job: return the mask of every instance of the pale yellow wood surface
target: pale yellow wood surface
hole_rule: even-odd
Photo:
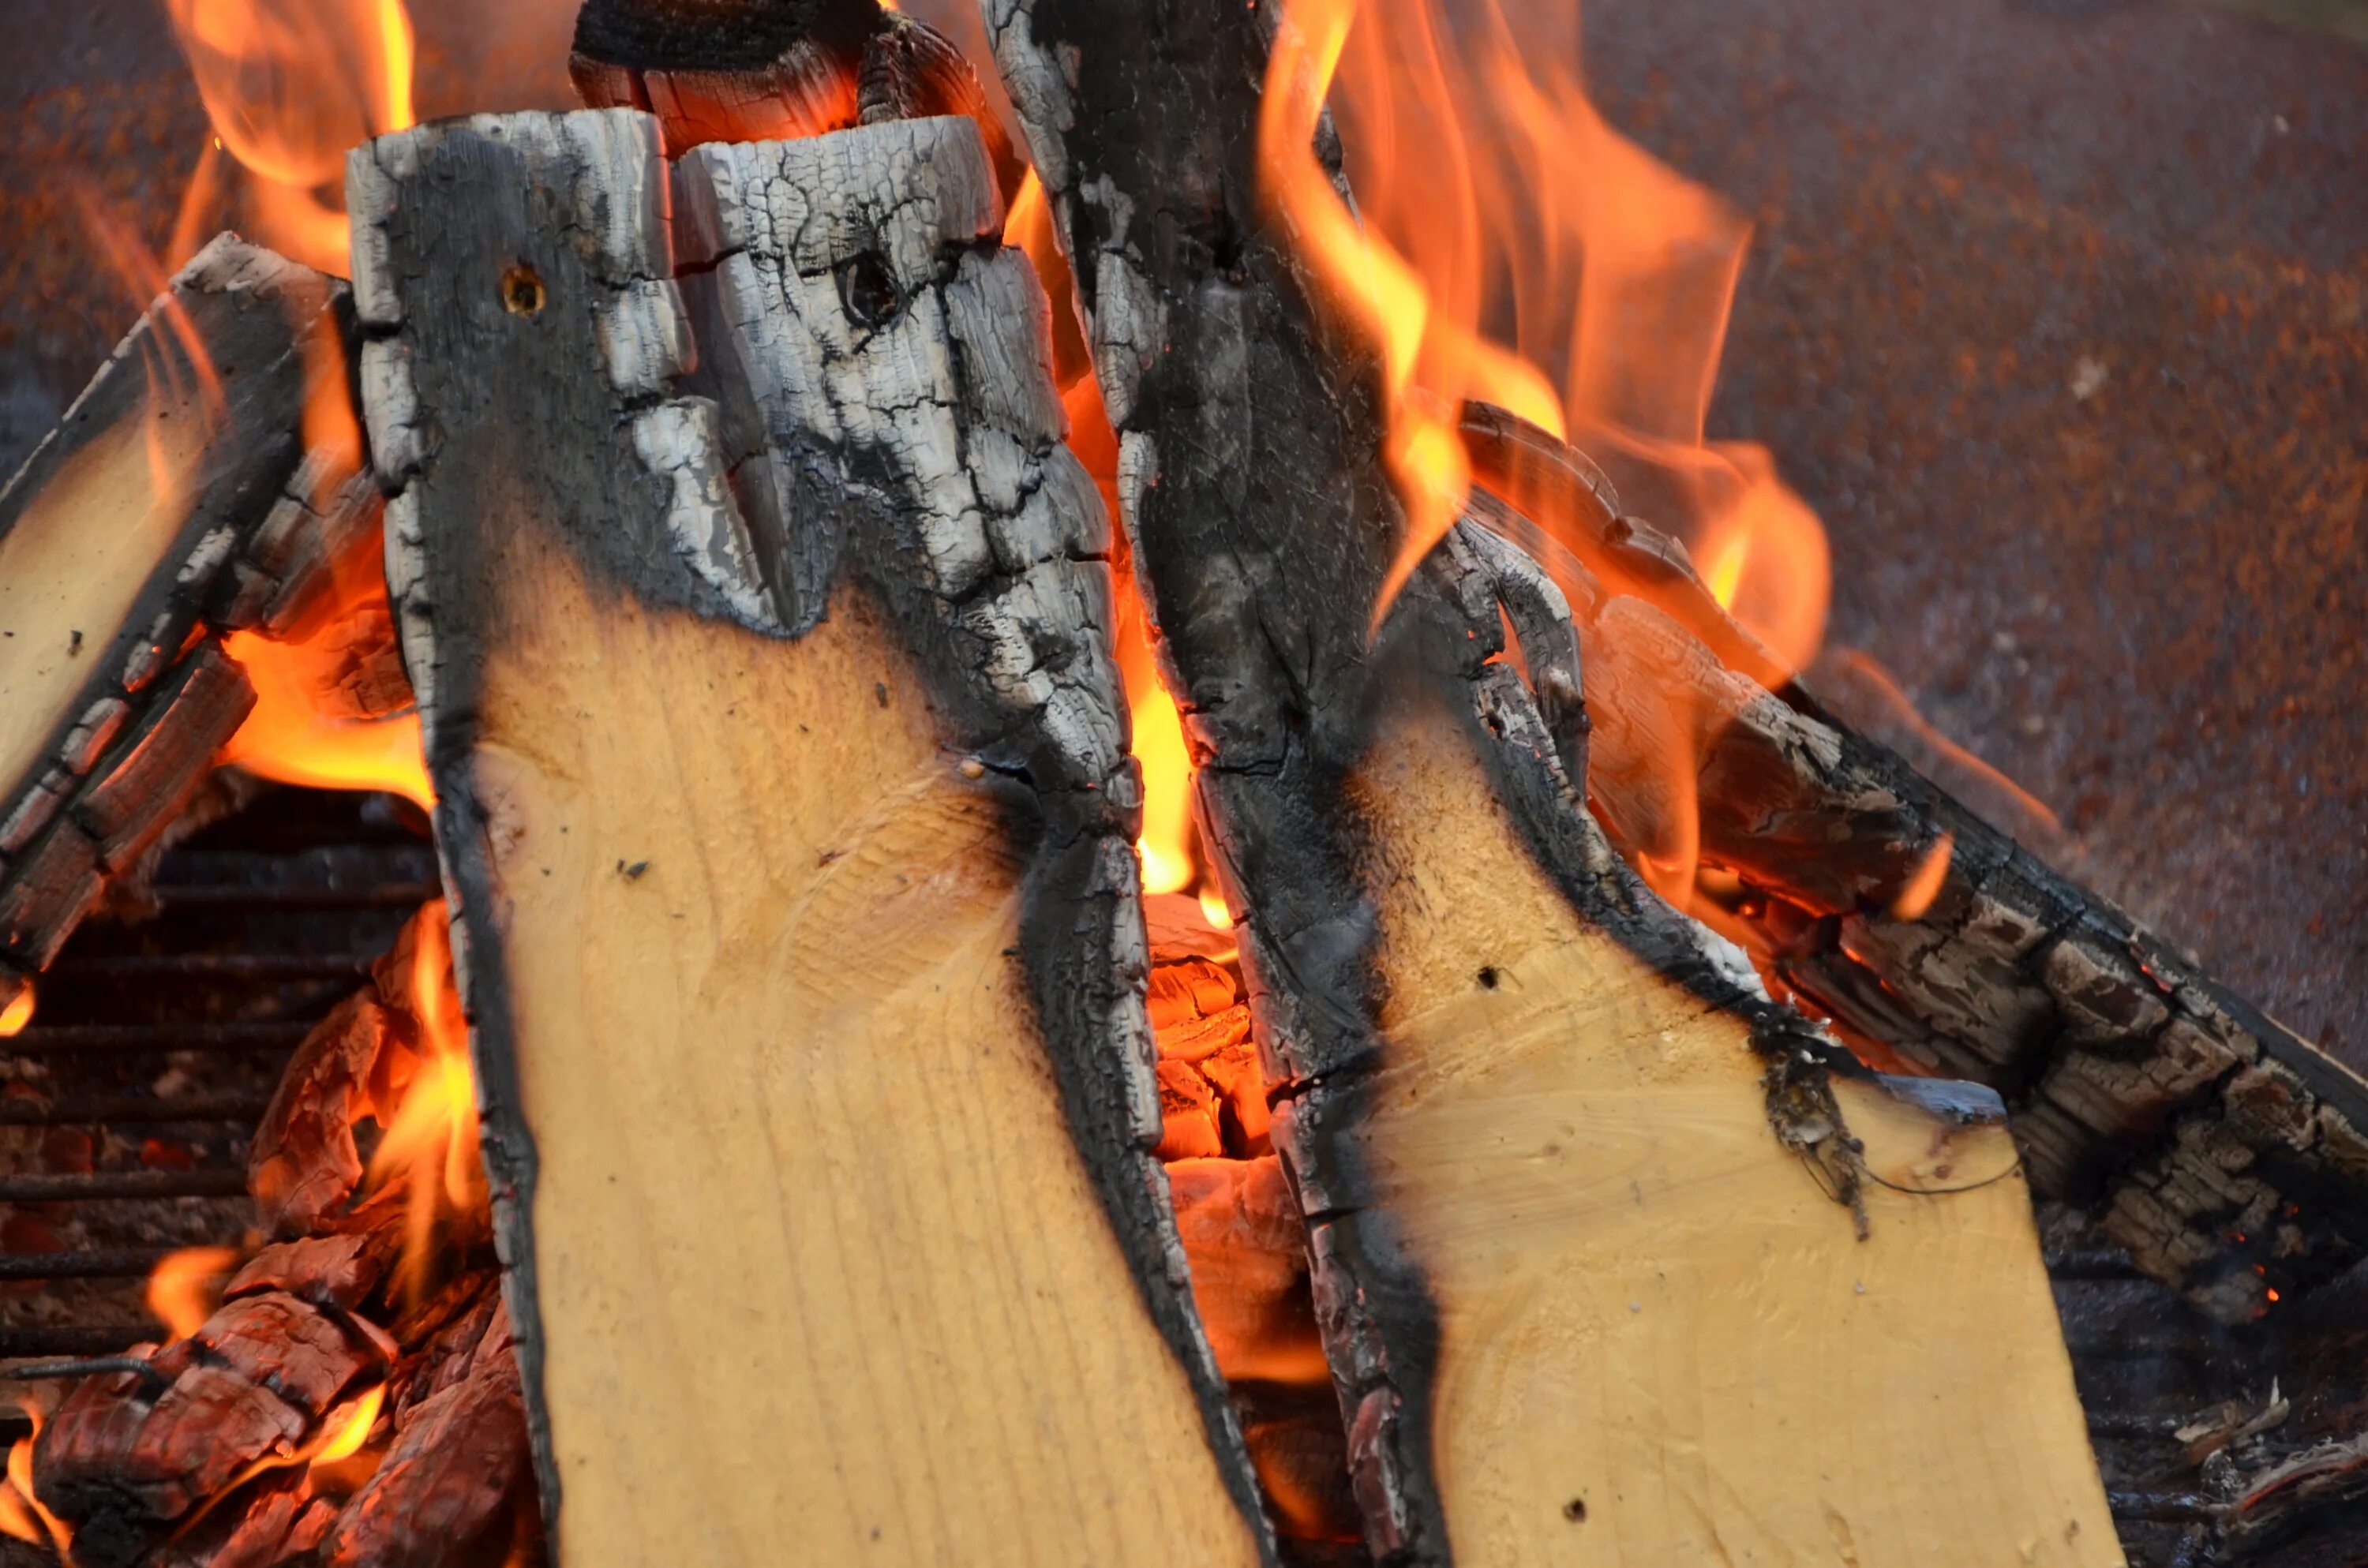
[[[2010,1141],[1997,1127],[1952,1131],[1871,1088],[1845,1090],[1846,1110],[1876,1173],[1901,1186],[1975,1187],[1951,1196],[1909,1196],[1869,1185],[1870,1240],[1771,1137],[1745,1028],[1660,980],[1601,930],[1579,920],[1523,851],[1462,737],[1444,717],[1400,720],[1361,772],[1356,794],[1388,847],[1376,892],[1391,992],[1378,1108],[1359,1143],[1386,1208],[1431,1279],[1444,1320],[1432,1433],[1456,1562],[1469,1566],[1835,1563],[1842,1568],[1990,1568],[2120,1562]]]
[[[153,580],[188,516],[187,488],[171,481],[190,463],[203,430],[191,407],[156,425],[154,454],[145,402],[139,403],[59,464],[0,538],[0,792],[24,778],[73,715],[97,665],[140,594]],[[77,651],[73,633],[84,633]]]
[[[990,805],[936,742],[919,691],[853,602],[795,644],[679,613],[592,600],[569,567],[514,537],[504,567],[507,644],[489,656],[476,778],[491,823],[524,1102],[541,1165],[533,1217],[566,1568],[673,1568],[676,1564],[1202,1565],[1255,1562],[1249,1532],[1224,1490],[1186,1380],[1147,1315],[1068,1132],[1019,971],[1015,874]]]

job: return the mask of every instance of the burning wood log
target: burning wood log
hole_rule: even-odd
[[[351,419],[344,387],[347,290],[340,284],[223,234],[185,267],[0,496],[0,1016],[21,998],[109,880],[135,867],[188,801],[255,700],[246,677],[221,648],[224,632],[283,630],[303,615],[328,581],[328,562],[377,522],[377,493],[335,417],[315,422],[308,444],[306,411],[327,403]]]
[[[569,71],[587,107],[641,108],[657,115],[670,157],[708,142],[757,142],[808,137],[857,126],[953,114],[976,120],[1005,194],[1017,190],[1021,166],[971,66],[951,41],[927,25],[871,0],[589,0],[579,12]]]
[[[1500,410],[1468,410],[1481,482],[1531,516],[1560,522],[1551,538],[1518,517],[1505,531],[1534,536],[1576,610],[1596,722],[1588,788],[1604,822],[1634,854],[1677,837],[1672,810],[1697,813],[1702,858],[1742,879],[1737,906],[1775,978],[1847,1027],[1931,1072],[1974,1079],[2012,1096],[2017,1140],[2038,1191],[2089,1202],[2140,1267],[2224,1322],[2257,1317],[2277,1297],[2336,1277],[2368,1246],[2368,1085],[2185,961],[2105,900],[2071,883],[1782,677],[1695,579],[1679,546],[1619,512],[1616,497],[1583,458]],[[1680,801],[1670,797],[1668,756],[1699,759]],[[1674,747],[1650,732],[1666,713],[1691,720]],[[1593,545],[1573,558],[1554,551],[1556,538]]]
[[[992,249],[1001,207],[978,133],[958,119],[880,124],[784,146],[698,148],[685,163],[675,237],[712,271],[703,373],[723,405],[677,392],[692,344],[672,274],[656,124],[637,112],[485,118],[387,138],[357,156],[351,178],[366,407],[389,503],[390,580],[427,736],[476,1058],[509,1307],[546,1508],[562,1502],[565,1561],[760,1560],[791,1518],[814,1555],[973,1562],[1270,1559],[1236,1425],[1185,1293],[1180,1251],[1149,1148],[1158,1136],[1121,710],[1106,644],[1105,521],[1064,449],[1026,267]]]
[[[2014,1153],[1989,1096],[1970,1090],[1950,1112],[1904,1086],[1850,1073],[1805,1021],[1769,1002],[1737,952],[1666,908],[1628,872],[1583,809],[1550,715],[1577,695],[1575,631],[1549,581],[1516,553],[1466,527],[1421,571],[1372,647],[1367,623],[1397,548],[1372,364],[1326,335],[1290,261],[1258,219],[1254,150],[1264,13],[1210,4],[989,0],[989,32],[1076,274],[1120,454],[1121,507],[1197,756],[1204,824],[1241,927],[1277,1100],[1272,1136],[1310,1226],[1315,1303],[1349,1432],[1354,1485],[1372,1550],[1393,1563],[1543,1558],[1574,1551],[1656,1563],[1727,1551],[1972,1564],[2017,1550],[2100,1564],[2119,1557],[2064,1358]]]

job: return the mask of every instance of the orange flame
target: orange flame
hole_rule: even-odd
[[[385,790],[402,795],[427,810],[435,799],[422,756],[421,732],[416,710],[378,721],[341,720],[323,710],[319,695],[331,687],[348,659],[352,623],[335,618],[324,619],[307,637],[281,642],[250,631],[232,633],[223,649],[244,670],[256,693],[256,706],[216,759],[275,781],[319,788]]]
[[[1270,87],[1259,149],[1265,169],[1289,168],[1277,194],[1304,253],[1338,295],[1380,257],[1399,257],[1417,292],[1395,284],[1392,332],[1419,335],[1415,387],[1451,409],[1466,397],[1497,403],[1646,483],[1649,517],[1683,532],[1701,559],[1729,559],[1728,608],[1794,668],[1815,654],[1828,595],[1824,536],[1813,515],[1779,480],[1762,448],[1705,441],[1704,422],[1750,226],[1721,199],[1668,168],[1606,124],[1579,83],[1577,0],[1541,0],[1523,8],[1518,32],[1493,0],[1479,0],[1451,27],[1438,0],[1372,7],[1360,17],[1356,0],[1289,0],[1268,81],[1288,80],[1300,38],[1313,38],[1337,59],[1337,81],[1326,75],[1359,208],[1351,218],[1312,153],[1313,102],[1282,120]],[[1395,405],[1403,347],[1378,334]],[[1508,332],[1502,345],[1483,335],[1483,322]],[[1430,540],[1410,527],[1409,547]]]
[[[346,152],[370,137],[413,125],[413,28],[403,0],[167,0],[168,14],[219,141],[249,175],[251,223],[261,242],[315,268],[343,274],[347,266],[348,227],[339,201],[322,193],[340,187]]]
[[[173,1340],[186,1339],[198,1331],[217,1308],[223,1286],[242,1259],[234,1248],[201,1246],[181,1249],[162,1259],[149,1278],[146,1295],[148,1307],[156,1319],[165,1324]]]
[[[1891,904],[1889,912],[1894,918],[1903,921],[1915,921],[1928,912],[1944,885],[1953,851],[1953,836],[1943,832],[1919,861],[1914,872]]]
[[[1763,448],[1705,439],[1705,419],[1750,225],[1721,199],[1661,164],[1604,122],[1579,82],[1577,0],[1541,0],[1523,8],[1518,31],[1494,0],[1461,6],[1452,26],[1441,0],[1360,6],[1360,0],[1282,0],[1261,108],[1258,153],[1263,192],[1330,311],[1379,354],[1385,426],[1383,455],[1406,515],[1406,532],[1375,605],[1376,622],[1419,560],[1460,514],[1472,477],[1458,415],[1467,399],[1498,403],[1604,462],[1645,515],[1686,539],[1715,598],[1790,670],[1813,658],[1822,639],[1830,584],[1827,540],[1815,514],[1782,482]],[[1640,846],[1640,869],[1660,892],[1685,903],[1697,869],[1698,714],[1642,715],[1634,732],[1670,811],[1671,842]],[[1352,213],[1314,150],[1326,100],[1338,119],[1357,208]],[[1583,557],[1582,518],[1540,515],[1537,526]]]
[[[310,1454],[308,1463],[316,1468],[336,1464],[359,1451],[366,1444],[384,1404],[387,1386],[381,1383],[366,1392],[352,1406],[350,1413],[341,1423],[325,1429],[328,1434]]]
[[[475,1087],[466,1027],[455,983],[448,908],[440,899],[427,906],[419,916],[410,984],[412,1010],[420,1028],[420,1064],[403,1091],[365,1175],[374,1188],[401,1176],[407,1188],[405,1238],[397,1277],[415,1297],[425,1290],[432,1263],[437,1223],[445,1215],[469,1212],[483,1205],[486,1198],[481,1163]]]
[[[0,1005],[0,1038],[10,1038],[18,1034],[31,1022],[36,1007],[35,987],[28,982],[4,1005]]]
[[[6,1488],[0,1491],[0,1530],[33,1544],[51,1546],[68,1568],[72,1565],[73,1529],[42,1504],[35,1492],[31,1471],[33,1445],[45,1423],[41,1410],[28,1400],[19,1403],[33,1423],[33,1436],[18,1439],[12,1447],[6,1463]],[[33,1529],[35,1520],[40,1526],[40,1533]]]

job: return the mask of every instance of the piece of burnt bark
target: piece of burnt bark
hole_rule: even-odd
[[[86,1378],[68,1395],[33,1445],[33,1486],[47,1506],[74,1528],[76,1561],[92,1568],[122,1568],[259,1460],[297,1450],[340,1394],[387,1366],[392,1344],[360,1320],[273,1291],[226,1302],[195,1335],[150,1355],[148,1374],[114,1373]]]
[[[397,1418],[394,1440],[374,1474],[341,1512],[321,1551],[324,1568],[437,1568],[475,1562],[490,1551],[495,1561],[513,1537],[517,1511],[532,1506],[527,1418],[507,1317],[480,1280],[483,1316],[468,1319],[476,1328],[473,1344],[442,1357],[430,1392],[419,1392]]]
[[[355,1124],[375,1108],[369,1090],[372,1074],[393,1032],[393,1017],[371,991],[363,991],[347,999],[313,1028],[293,1056],[250,1143],[247,1181],[266,1232],[283,1240],[302,1236],[343,1207],[360,1185],[364,1170],[355,1136]]]

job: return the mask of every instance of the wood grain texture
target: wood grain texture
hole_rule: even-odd
[[[796,509],[766,521],[827,534],[844,576],[794,578],[752,535],[727,476],[715,405],[676,392],[691,347],[670,274],[655,123],[612,112],[477,119],[382,141],[355,165],[359,302],[374,337],[365,383],[390,504],[390,568],[409,663],[422,693],[513,1313],[561,1562],[575,1566],[798,1559],[825,1563],[1260,1562],[1267,1551],[1156,1293],[1182,1300],[1180,1268],[1150,1280],[1099,1168],[1084,1153],[1071,1064],[1127,1042],[1119,999],[1141,994],[1118,937],[1142,929],[1133,883],[1101,851],[1121,821],[1051,728],[987,699],[896,485],[859,504],[814,451]],[[1090,660],[1067,662],[1078,699],[1114,710]],[[1087,1090],[1125,1112],[1121,1074]],[[1138,1176],[1136,1212],[1166,1201]]]
[[[545,1329],[544,1382],[565,1499],[563,1560],[573,1564],[766,1561],[792,1518],[804,1561],[1008,1563],[1257,1561],[1244,1521],[1225,1495],[1185,1377],[1146,1316],[1067,1128],[1019,963],[1021,869],[993,788],[963,778],[888,633],[852,599],[797,644],[765,644],[734,627],[595,597],[527,546],[506,561],[516,637],[488,662],[472,785],[490,824],[521,1105],[540,1157],[533,1227]]]
[[[1490,1564],[1810,1561],[1945,1564],[2118,1562],[2120,1556],[2059,1334],[2012,1142],[1997,1121],[1957,1128],[1858,1081],[1838,1086],[1850,1131],[1866,1142],[1865,1241],[1804,1162],[1771,1140],[1758,1088],[1764,1067],[1745,1019],[1667,983],[1544,878],[1445,709],[1408,705],[1383,724],[1349,788],[1372,837],[1366,881],[1378,915],[1377,966],[1387,978],[1381,1062],[1338,1134],[1360,1172],[1356,1244],[1401,1251],[1427,1281],[1440,1317],[1429,1436],[1455,1561]],[[1967,1188],[1942,1198],[1896,1189]]]

